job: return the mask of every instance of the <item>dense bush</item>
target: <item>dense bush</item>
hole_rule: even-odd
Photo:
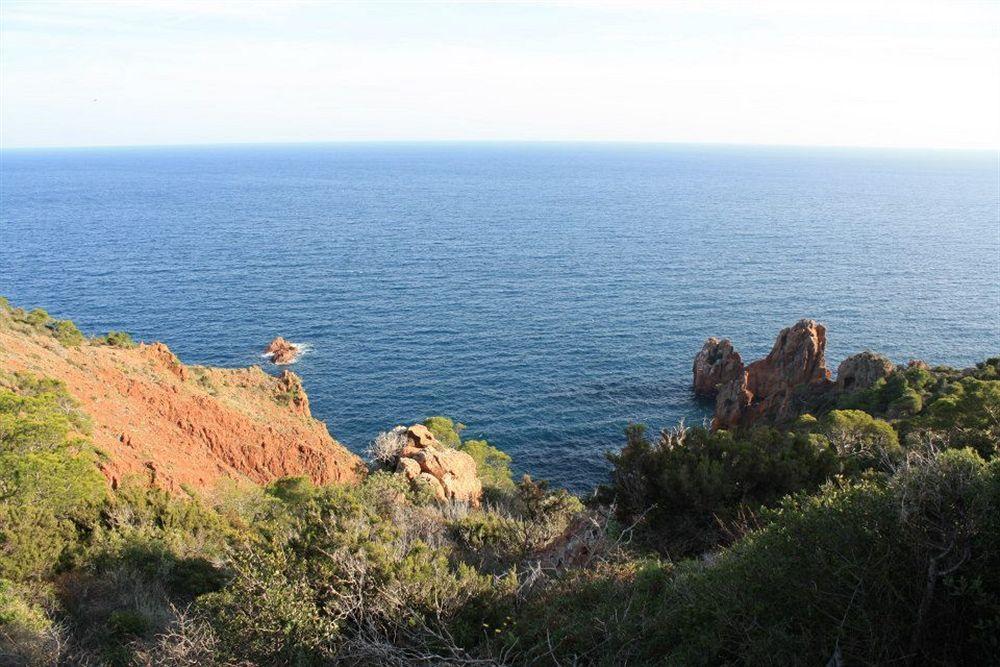
[[[94,343],[125,349],[135,348],[137,345],[129,333],[122,331],[117,331],[111,330],[105,336],[94,339]]]
[[[825,438],[808,433],[783,433],[771,428],[761,428],[739,435],[727,431],[711,432],[704,428],[666,429],[655,443],[647,439],[642,425],[632,425],[627,431],[627,444],[620,453],[608,455],[613,465],[612,484],[599,490],[599,499],[615,506],[618,516],[627,523],[642,519],[643,534],[662,551],[675,556],[698,553],[719,543],[726,525],[763,505],[773,504],[790,492],[814,489],[842,468],[836,454]]]
[[[460,444],[460,437],[461,433],[465,428],[464,424],[455,422],[450,418],[442,416],[433,416],[425,420],[424,424],[435,436],[438,441],[444,446],[448,448],[457,448]]]
[[[994,655],[1000,612],[998,602],[997,553],[1000,468],[996,461],[988,465],[970,449],[916,457],[890,478],[829,483],[816,495],[800,494],[765,512],[765,526],[709,559],[672,564],[623,562],[590,572],[578,572],[522,607],[517,626],[526,630],[520,644],[541,662],[558,659],[564,663],[713,665],[724,664],[826,664],[837,655],[837,664],[988,664]]]
[[[18,580],[50,574],[76,547],[77,524],[92,520],[105,495],[105,484],[95,465],[96,456],[85,440],[77,435],[89,429],[89,423],[60,384],[23,375],[0,375],[0,578]]]
[[[477,440],[472,439],[463,441],[457,449],[470,455],[476,463],[478,473],[487,492],[492,492],[508,493],[513,491],[515,485],[510,467],[511,459],[509,455],[491,445],[485,440]]]

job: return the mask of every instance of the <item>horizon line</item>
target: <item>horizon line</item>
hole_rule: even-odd
[[[24,145],[6,146],[0,144],[0,152],[13,151],[138,149],[255,147],[362,145],[561,145],[628,146],[692,146],[715,147],[850,150],[905,151],[922,151],[964,153],[994,152],[1000,161],[1000,146],[988,147],[874,145],[856,144],[801,144],[708,141],[582,139],[341,139],[297,141],[245,141],[155,143],[143,144]]]

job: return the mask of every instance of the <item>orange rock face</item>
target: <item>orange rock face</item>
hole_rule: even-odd
[[[719,340],[714,337],[707,339],[701,350],[695,358],[693,365],[693,389],[697,395],[711,398],[716,396],[720,388],[742,374],[744,370],[742,358],[728,339]]]
[[[846,358],[838,367],[836,382],[839,391],[848,392],[864,390],[870,387],[880,380],[889,376],[894,371],[894,365],[884,356],[869,351],[865,351]]]
[[[138,474],[171,491],[179,490],[182,485],[209,489],[225,478],[262,483],[286,475],[308,475],[315,483],[356,482],[365,474],[363,462],[330,436],[325,425],[310,416],[308,400],[297,375],[286,371],[279,379],[268,375],[259,368],[221,369],[183,365],[164,344],[141,345],[133,349],[86,345],[68,349],[49,337],[0,329],[0,368],[7,372],[20,371],[62,380],[94,423],[90,439],[107,457],[102,470],[114,486],[126,475]]]
[[[741,373],[720,388],[712,427],[726,429],[741,426],[746,426],[758,421],[780,423],[793,418],[800,399],[828,390],[831,386],[830,373],[825,364],[826,328],[812,320],[801,320],[792,327],[782,330],[768,356],[752,363]]]

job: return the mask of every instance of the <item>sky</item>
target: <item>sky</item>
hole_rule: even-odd
[[[48,1],[1,0],[0,5],[0,147],[15,147],[338,141],[613,141],[1000,149],[1000,1],[878,2],[829,1],[530,3],[355,3],[192,0]]]

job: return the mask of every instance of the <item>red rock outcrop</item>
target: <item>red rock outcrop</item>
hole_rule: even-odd
[[[438,499],[467,502],[474,506],[479,506],[482,495],[482,485],[477,473],[476,463],[469,454],[453,449],[444,448],[429,429],[420,423],[407,429],[407,443],[401,451],[396,467],[396,472],[403,474],[412,484],[427,484]]]
[[[277,365],[285,365],[290,364],[297,360],[301,353],[301,347],[290,342],[279,336],[272,340],[264,350],[264,355],[270,358],[271,362]]]
[[[285,475],[306,475],[316,483],[353,482],[364,476],[364,463],[331,437],[324,424],[310,417],[308,400],[297,375],[287,372],[277,379],[258,368],[220,369],[185,365],[161,342],[129,349],[100,345],[65,347],[49,336],[0,328],[0,368],[8,372],[18,371],[61,380],[91,419],[94,428],[88,437],[107,456],[101,467],[111,483],[116,485],[124,475],[139,475],[173,492],[185,485],[209,490],[224,478],[262,483]]]
[[[766,357],[747,366],[744,373],[733,379],[719,390],[712,428],[723,429],[749,425],[758,421],[777,423],[788,421],[796,415],[798,405],[805,397],[824,392],[831,387],[830,373],[825,364],[826,331],[824,326],[812,320],[801,320],[793,326],[781,331],[771,351]]]
[[[894,370],[893,364],[884,356],[869,351],[865,351],[846,358],[838,367],[836,382],[838,391],[848,392],[859,391],[869,388],[881,379],[889,376]]]
[[[311,418],[311,412],[308,398],[299,375],[285,369],[278,378],[278,400],[282,401],[286,400],[294,413],[303,416],[307,418]]]
[[[695,357],[692,370],[693,376],[693,389],[697,395],[711,398],[716,396],[720,388],[741,375],[744,370],[742,358],[728,339],[711,338],[707,339],[701,350]]]

